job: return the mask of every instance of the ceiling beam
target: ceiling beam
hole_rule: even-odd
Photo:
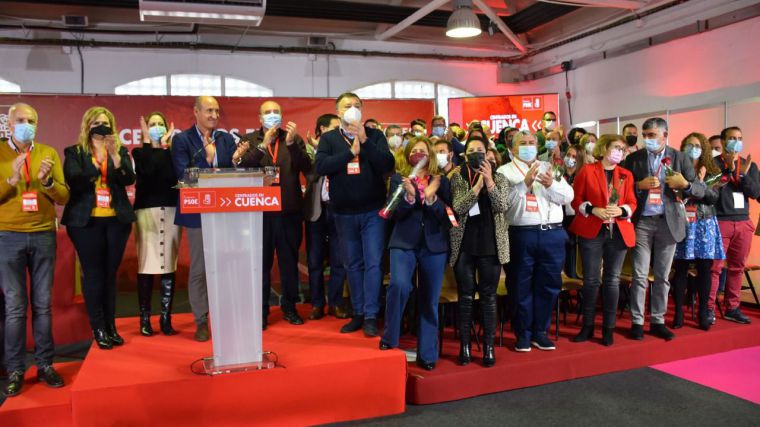
[[[473,0],[473,4],[489,18],[510,41],[523,53],[527,52],[527,48],[514,32],[511,31],[500,17],[482,0]]]
[[[634,0],[562,0],[566,3],[571,3],[579,5],[577,6],[600,7],[630,9],[638,9],[647,5],[646,1]],[[553,3],[553,1],[538,0],[549,3]]]
[[[416,11],[400,22],[382,33],[376,35],[375,40],[383,41],[397,34],[412,25],[419,20],[443,5],[449,2],[451,0],[432,0],[430,3]]]

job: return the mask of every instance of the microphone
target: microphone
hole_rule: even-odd
[[[204,151],[206,147],[210,145],[215,143],[218,138],[222,135],[222,132],[218,131],[219,130],[214,130],[212,134],[212,137],[210,141],[206,143],[199,149],[195,152],[191,158],[191,163],[192,167],[196,167],[196,163],[197,157],[200,153]]]

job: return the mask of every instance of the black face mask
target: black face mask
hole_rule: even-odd
[[[113,133],[112,129],[109,126],[105,125],[99,125],[99,126],[92,128],[89,132],[89,136],[92,137],[93,135],[97,135],[104,136],[112,135]]]
[[[483,162],[485,162],[485,153],[479,152],[473,152],[469,154],[468,153],[467,158],[468,165],[471,169],[475,170],[479,169]]]
[[[628,135],[624,138],[626,138],[626,142],[628,146],[632,146],[636,145],[638,138],[636,135]]]

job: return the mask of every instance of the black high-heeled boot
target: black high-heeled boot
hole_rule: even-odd
[[[94,329],[93,332],[94,339],[99,348],[105,350],[109,350],[113,348],[113,345],[110,338],[104,329]]]
[[[137,274],[138,290],[138,299],[140,314],[140,333],[144,336],[153,336],[153,331],[150,320],[151,312],[152,287],[153,283],[153,276],[146,274]]]
[[[590,325],[584,325],[579,333],[575,336],[571,338],[571,341],[576,343],[580,342],[584,342],[589,340],[593,337],[594,331],[594,324]]]
[[[160,326],[161,332],[165,335],[174,335],[178,333],[173,328],[171,322],[171,314],[175,289],[175,273],[163,274],[161,280],[161,305]]]
[[[471,336],[472,310],[473,300],[471,296],[460,296],[458,302],[458,313],[460,345],[459,362],[460,365],[468,365],[471,361]]]
[[[483,365],[486,367],[492,367],[495,363],[494,342],[495,338],[496,320],[496,303],[495,288],[493,292],[484,293],[481,304],[483,315],[483,330],[484,334],[483,343]]]
[[[106,333],[114,346],[120,346],[124,344],[124,340],[118,333],[115,326],[115,323],[112,322],[106,325]]]
[[[483,367],[491,367],[495,365],[495,358],[494,347],[493,343],[489,344],[484,343],[483,348]]]
[[[605,346],[609,346],[613,345],[614,341],[613,337],[614,327],[603,327],[602,330],[602,344]]]

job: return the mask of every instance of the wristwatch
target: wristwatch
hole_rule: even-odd
[[[49,189],[53,187],[54,183],[54,181],[52,177],[49,177],[46,183],[42,183],[42,187],[45,189]]]

